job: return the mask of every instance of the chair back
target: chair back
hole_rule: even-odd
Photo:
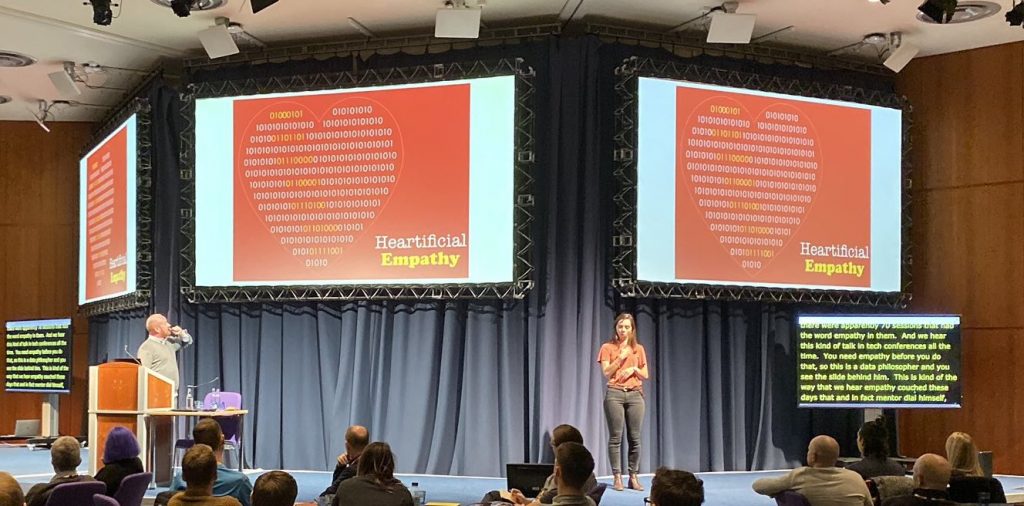
[[[600,501],[608,486],[608,483],[598,483],[594,488],[589,491],[586,495],[593,500],[595,504],[600,504]]]
[[[913,494],[914,485],[913,478],[909,476],[877,476],[869,480],[874,483],[877,490],[878,500],[882,503],[890,498],[909,495]]]
[[[120,506],[119,502],[115,499],[111,497],[101,494],[93,494],[93,506]]]
[[[114,496],[120,506],[140,506],[147,490],[152,480],[152,473],[143,472],[129,475],[122,479],[120,486]]]
[[[774,496],[777,506],[811,506],[809,501],[801,494],[795,491],[790,490],[786,490]]]
[[[238,447],[238,436],[240,429],[240,418],[236,416],[232,417],[221,417],[219,416],[215,418],[221,427],[225,440],[227,446]],[[228,408],[241,409],[242,405],[242,395],[238,392],[220,392],[220,400]],[[204,405],[209,405],[212,401],[213,392],[206,394],[204,401]]]
[[[105,483],[98,481],[81,481],[61,484],[53,488],[46,503],[46,506],[79,506],[93,503],[93,494],[103,494],[107,491]]]
[[[948,492],[950,500],[960,503],[1006,503],[1005,494],[1001,483],[997,479],[980,476],[957,476],[950,480]]]

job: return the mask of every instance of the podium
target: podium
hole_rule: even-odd
[[[89,453],[89,474],[94,475],[102,466],[104,449],[107,435],[113,427],[122,426],[132,431],[138,440],[140,449],[140,458],[157,483],[169,482],[171,478],[170,458],[155,458],[160,455],[169,456],[174,443],[173,426],[170,419],[165,417],[148,417],[150,413],[173,410],[174,404],[174,383],[169,379],[134,362],[109,362],[101,365],[89,367],[89,401],[88,434],[91,449]]]

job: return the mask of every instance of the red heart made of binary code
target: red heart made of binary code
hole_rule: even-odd
[[[246,128],[236,148],[236,175],[252,208],[276,243],[308,267],[320,268],[328,266],[367,231],[390,200],[400,175],[405,156],[400,128],[395,118],[382,104],[369,98],[356,96],[343,98],[316,112],[300,102],[286,101],[272,103],[256,115]],[[252,161],[261,160],[257,165],[243,163],[246,158]]]
[[[685,185],[706,226],[730,258],[749,274],[756,275],[769,265],[791,241],[809,213],[822,180],[821,146],[814,124],[794,105],[786,103],[771,104],[756,115],[752,114],[738,100],[720,96],[708,99],[694,110],[677,136],[682,145],[679,177],[684,178]]]

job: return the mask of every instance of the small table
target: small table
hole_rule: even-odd
[[[173,425],[172,432],[177,439],[177,421],[181,418],[185,418],[191,426],[195,420],[202,418],[239,417],[238,446],[238,471],[243,472],[244,455],[243,451],[244,437],[244,417],[248,414],[248,410],[240,409],[212,410],[171,410],[151,410],[146,413],[147,424],[156,417],[170,417]],[[151,437],[148,443],[150,460],[149,465],[151,470],[155,468],[155,460],[154,441]],[[170,454],[170,467],[173,471],[174,452],[172,447]]]

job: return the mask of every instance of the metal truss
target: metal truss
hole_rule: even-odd
[[[244,302],[264,302],[298,300],[388,300],[411,299],[522,299],[534,285],[533,240],[531,230],[534,220],[533,169],[536,157],[534,69],[521,58],[509,58],[489,61],[476,61],[332,73],[191,83],[182,97],[181,113],[184,126],[180,149],[181,167],[180,171],[182,208],[180,229],[183,240],[181,252],[181,292],[191,303]],[[265,286],[243,287],[202,287],[195,284],[195,100],[201,98],[256,95],[260,94],[444,81],[500,76],[515,75],[514,186],[514,256],[513,279],[512,283],[472,284]]]
[[[892,93],[838,84],[807,81],[721,69],[682,62],[633,57],[625,60],[616,70],[617,80],[615,89],[618,99],[615,115],[614,177],[618,186],[612,200],[617,208],[613,226],[612,257],[613,285],[623,297],[747,300],[800,303],[855,304],[903,308],[910,300],[912,258],[910,231],[912,225],[911,206],[911,108],[906,98]],[[902,109],[902,196],[901,265],[902,275],[900,292],[870,292],[835,290],[789,289],[699,284],[659,283],[638,280],[636,275],[637,185],[637,145],[638,79],[642,77],[654,77],[795,95],[860,103]]]
[[[146,99],[137,98],[107,120],[88,142],[81,156],[85,154],[118,128],[133,114],[137,115],[136,216],[136,288],[134,292],[117,297],[85,304],[79,307],[79,312],[88,317],[123,310],[150,306],[153,279],[152,244],[153,199],[152,194],[152,142],[151,135],[152,117],[150,104]],[[80,236],[79,241],[85,240]]]

